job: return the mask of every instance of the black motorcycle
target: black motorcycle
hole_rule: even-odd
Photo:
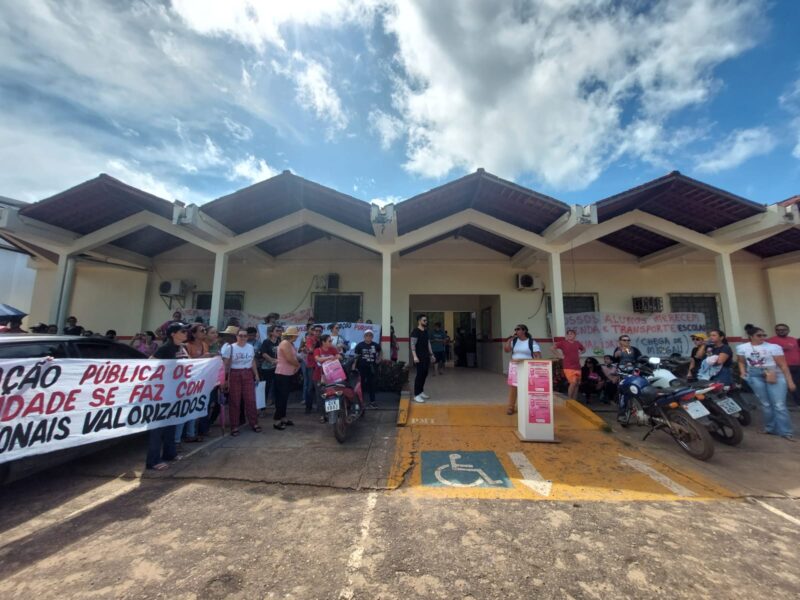
[[[644,436],[643,441],[647,439],[652,432],[659,430],[669,434],[687,454],[698,460],[708,460],[714,455],[714,442],[707,428],[710,423],[708,418],[710,414],[703,404],[695,398],[695,390],[685,387],[662,390],[652,386],[646,377],[647,369],[629,364],[624,364],[619,367],[622,378],[619,385],[619,404],[618,421],[623,428],[631,425],[648,426],[649,430]]]

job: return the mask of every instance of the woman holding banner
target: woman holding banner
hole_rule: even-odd
[[[176,449],[175,439],[176,425],[171,425],[154,429],[150,429],[146,462],[146,468],[160,471],[169,468],[169,462],[180,459]],[[179,322],[171,322],[166,329],[166,341],[155,352],[151,358],[158,359],[172,359],[189,358],[183,345],[186,341],[189,326]]]

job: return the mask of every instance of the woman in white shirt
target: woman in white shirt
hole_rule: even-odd
[[[248,334],[246,330],[240,329],[237,334],[235,343],[223,346],[221,353],[226,371],[226,385],[228,389],[228,399],[230,408],[231,436],[239,436],[240,405],[244,402],[245,416],[253,431],[258,432],[262,430],[258,422],[258,416],[255,398],[255,387],[258,380],[258,374],[254,347],[248,343]]]
[[[744,327],[750,341],[737,347],[738,360],[741,378],[745,379],[761,403],[764,421],[765,433],[777,435],[794,442],[792,424],[786,404],[787,388],[791,391],[795,391],[795,385],[788,367],[781,347],[764,341],[767,335],[761,328],[748,324]]]
[[[511,354],[511,359],[509,364],[507,381],[509,389],[509,394],[507,412],[508,415],[512,415],[516,412],[517,400],[517,372],[519,367],[523,361],[541,357],[541,349],[537,343],[530,336],[527,326],[523,324],[520,324],[515,327],[514,332],[506,341],[504,345],[504,351]]]

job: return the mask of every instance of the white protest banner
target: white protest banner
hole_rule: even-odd
[[[207,415],[210,391],[219,383],[223,367],[221,358],[213,358],[192,360],[44,360],[40,359],[0,360],[0,463],[21,458],[180,423]]]
[[[340,329],[339,334],[348,344],[359,343],[364,340],[364,331],[371,330],[374,334],[373,341],[380,344],[381,334],[381,325],[362,323],[338,322]],[[305,323],[293,325],[299,330],[299,335],[295,342],[295,347],[299,348],[300,341],[304,338],[307,327]],[[266,339],[267,335],[267,326],[263,323],[258,325],[259,339]],[[323,327],[323,333],[330,333],[330,326],[334,323],[314,323]],[[284,325],[284,328],[292,325]]]
[[[575,329],[577,338],[586,348],[584,355],[602,356],[606,354],[612,354],[619,344],[618,338],[622,335],[631,337],[631,345],[636,347],[646,356],[667,357],[674,353],[688,356],[693,345],[690,338],[690,334],[705,331],[705,315],[701,313],[661,313],[647,314],[625,313],[588,312],[565,314],[566,330]]]

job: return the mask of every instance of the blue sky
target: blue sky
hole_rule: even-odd
[[[296,0],[292,2],[184,0],[163,1],[35,0],[0,4],[0,194],[32,202],[104,172],[166,198],[201,203],[288,169],[363,200],[408,198],[480,167],[570,203],[592,202],[675,170],[760,202],[773,203],[800,193],[800,3],[793,0],[545,0],[485,1]]]

